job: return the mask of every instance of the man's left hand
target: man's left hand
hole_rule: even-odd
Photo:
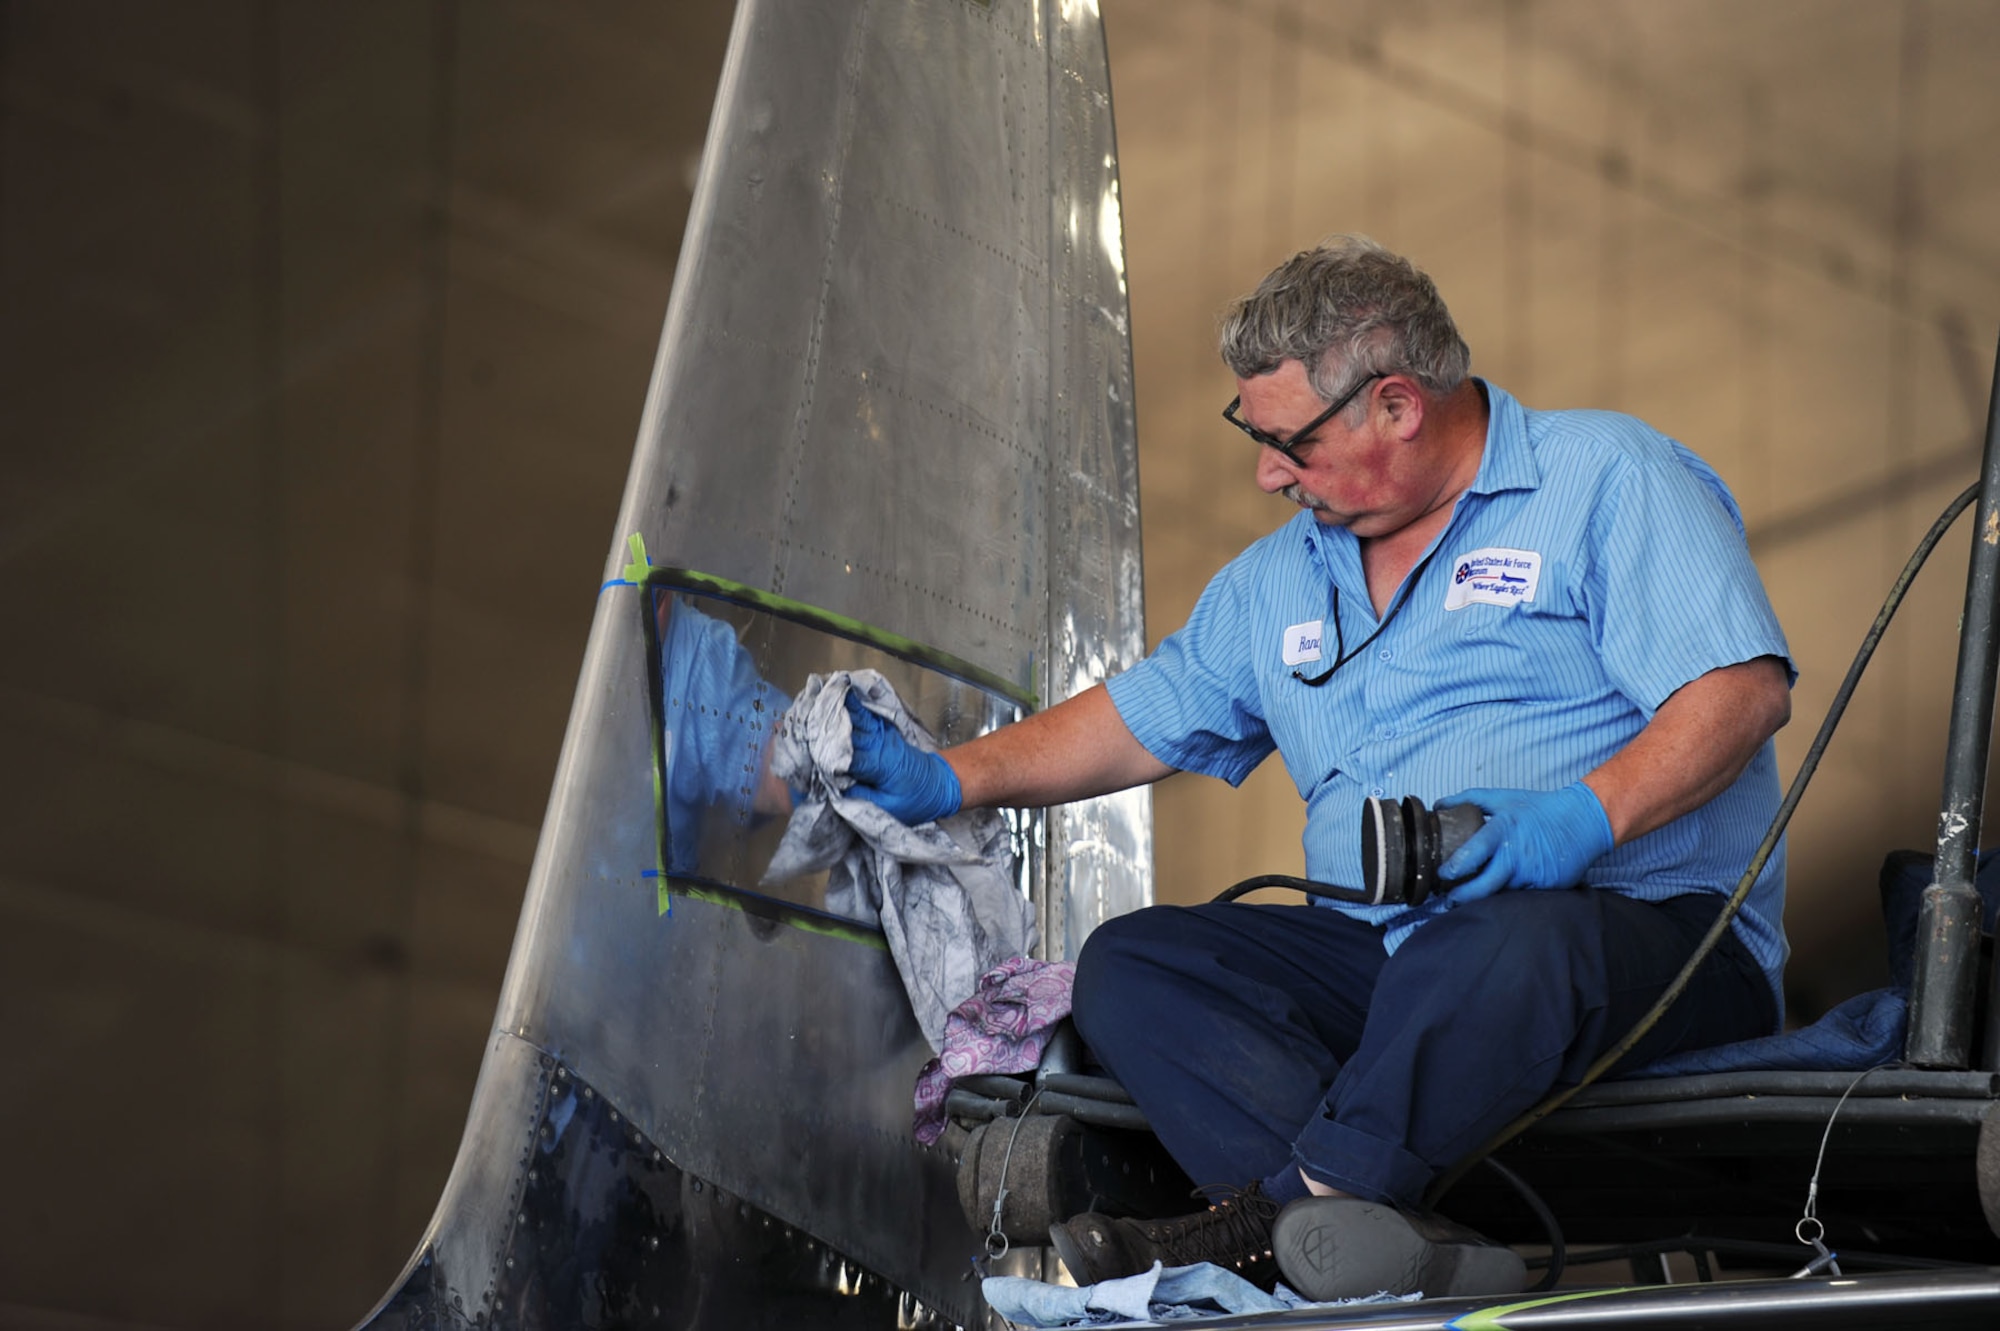
[[[854,780],[845,793],[877,805],[905,824],[915,826],[949,816],[962,809],[962,787],[951,765],[938,754],[924,752],[911,745],[889,721],[870,710],[850,692],[843,701],[852,725],[852,755],[848,773]]]
[[[1439,808],[1473,804],[1488,816],[1484,826],[1438,869],[1442,880],[1467,879],[1451,887],[1446,900],[1458,904],[1473,902],[1510,888],[1568,888],[1579,884],[1590,865],[1614,846],[1615,836],[1604,808],[1590,787],[1580,781],[1556,791],[1474,788],[1436,802]]]

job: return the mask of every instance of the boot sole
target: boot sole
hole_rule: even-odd
[[[1273,1229],[1273,1250],[1286,1283],[1307,1299],[1318,1301],[1363,1297],[1380,1292],[1399,1294],[1421,1293],[1426,1297],[1457,1297],[1518,1292],[1526,1282],[1525,1265],[1511,1249],[1487,1243],[1426,1240],[1394,1207],[1345,1198],[1313,1198],[1292,1204],[1279,1217]]]

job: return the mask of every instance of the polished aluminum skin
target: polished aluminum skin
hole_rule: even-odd
[[[660,707],[761,725],[764,711],[661,690],[655,569],[689,569],[945,653],[1008,687],[938,693],[954,716],[986,723],[1069,696],[1137,660],[1144,650],[1132,388],[1115,153],[1101,28],[1093,5],[1072,0],[741,0],[652,383],[498,1014],[458,1160],[430,1230],[376,1324],[587,1324],[608,1310],[532,1304],[551,1284],[509,1276],[531,1216],[519,1198],[546,1187],[535,1140],[553,1129],[555,1070],[578,1081],[672,1169],[861,1265],[952,1323],[984,1317],[967,1263],[983,1246],[957,1210],[949,1152],[911,1140],[911,1082],[928,1055],[887,954],[865,932],[812,913],[810,894],[760,892],[746,869],[679,880],[661,845],[657,774]],[[1142,792],[1024,819],[1019,837],[1049,957],[1072,956],[1095,923],[1150,900],[1150,802]],[[739,623],[747,670],[778,696],[801,683],[781,673],[848,665],[850,642],[827,633],[822,650],[761,651],[757,625]],[[686,1324],[751,1325],[760,1317],[695,1301]],[[617,1218],[579,1215],[601,1246],[624,1243]],[[553,1214],[608,1194],[599,1181],[546,1204]],[[736,1240],[719,1229],[705,1259],[727,1261]],[[919,693],[934,662],[896,682]],[[677,1225],[654,1201],[646,1225]]]
[[[728,59],[618,532],[644,531],[656,560],[731,578],[902,633],[984,666],[1053,702],[1134,663],[1144,652],[1136,447],[1116,158],[1102,36],[1094,5],[1074,0],[743,6]],[[1055,954],[1072,954],[1094,924],[1150,900],[1150,802],[1144,792],[1069,807],[1049,815],[1044,937]]]
[[[1297,1310],[1275,1314],[1219,1318],[1200,1324],[1215,1331],[1232,1331],[1253,1326],[1272,1331],[1565,1331],[1700,1331],[1725,1327],[1741,1331],[1881,1331],[1925,1328],[1934,1331],[1984,1331],[1994,1325],[1994,1309],[2000,1305],[2000,1267],[1870,1276],[1866,1278],[1812,1277],[1688,1285],[1569,1290],[1519,1297],[1496,1307],[1491,1300],[1442,1300]]]

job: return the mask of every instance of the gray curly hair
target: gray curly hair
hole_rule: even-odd
[[[1273,371],[1285,360],[1297,359],[1306,367],[1310,384],[1323,400],[1331,403],[1370,374],[1407,373],[1431,393],[1446,395],[1462,385],[1468,373],[1471,356],[1431,278],[1406,259],[1363,235],[1338,235],[1300,253],[1270,273],[1253,292],[1234,301],[1223,313],[1220,331],[1220,355],[1238,377],[1248,378]]]

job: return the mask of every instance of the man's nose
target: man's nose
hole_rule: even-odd
[[[1277,493],[1298,480],[1298,471],[1279,449],[1268,446],[1260,446],[1256,477],[1259,487],[1267,493]]]

